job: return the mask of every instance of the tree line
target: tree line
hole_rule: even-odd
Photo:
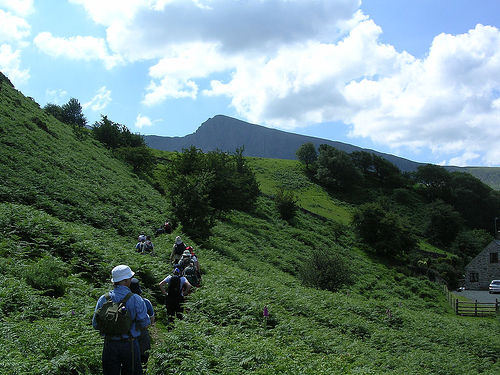
[[[387,160],[377,155],[363,151],[347,153],[325,144],[316,149],[312,143],[306,143],[297,150],[297,157],[305,166],[305,172],[312,180],[322,186],[333,195],[357,205],[353,219],[353,226],[361,239],[378,254],[407,261],[411,258],[414,264],[432,263],[432,258],[427,258],[424,263],[420,254],[414,251],[421,239],[456,254],[457,258],[441,270],[450,279],[456,279],[464,266],[493,238],[494,226],[494,219],[500,212],[500,194],[470,174],[461,172],[450,172],[440,166],[429,164],[420,166],[414,173],[404,173]]]
[[[143,135],[133,133],[124,125],[112,121],[105,115],[101,115],[100,121],[96,121],[90,128],[90,134],[107,148],[112,151],[114,156],[122,160],[131,165],[135,173],[146,175],[151,174],[155,164],[155,159],[150,149],[146,145]],[[73,127],[75,133],[78,137],[82,137],[88,129],[88,121],[83,112],[82,106],[76,98],[71,98],[68,102],[60,106],[56,104],[49,103],[43,108],[45,112],[53,116],[60,121]]]

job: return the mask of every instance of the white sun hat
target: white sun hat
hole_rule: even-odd
[[[125,265],[119,265],[115,267],[114,267],[112,271],[112,277],[111,281],[114,283],[120,282],[120,281],[131,278],[133,277],[135,273],[133,272],[129,266]]]

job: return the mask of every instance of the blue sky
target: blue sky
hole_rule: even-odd
[[[65,104],[72,96],[80,100],[90,124],[100,119],[102,114],[140,134],[183,136],[192,133],[208,118],[221,114],[273,128],[344,142],[393,154],[413,160],[438,164],[500,166],[500,0],[363,0],[39,0],[0,0],[0,69],[26,96],[31,96],[42,106],[48,103]]]

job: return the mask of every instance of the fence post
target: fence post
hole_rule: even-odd
[[[455,309],[456,315],[459,315],[459,303],[458,299],[455,299]]]
[[[477,316],[477,300],[475,300],[475,316]]]
[[[499,312],[499,304],[498,299],[495,299],[495,311],[497,315]]]

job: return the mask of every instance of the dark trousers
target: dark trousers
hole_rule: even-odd
[[[115,341],[111,340],[105,340],[103,350],[102,357],[103,375],[142,375],[143,373],[141,365],[141,360],[139,344],[137,340],[130,341],[126,340]]]
[[[183,309],[182,304],[184,302],[184,298],[181,296],[172,296],[172,297],[167,295],[166,300],[166,306],[168,318],[168,322],[171,323],[174,321],[175,317],[182,319],[182,313]]]
[[[143,366],[144,370],[146,368],[149,357],[149,352],[151,348],[151,340],[148,329],[144,329],[141,333],[137,340],[138,340],[140,349],[141,362]]]

